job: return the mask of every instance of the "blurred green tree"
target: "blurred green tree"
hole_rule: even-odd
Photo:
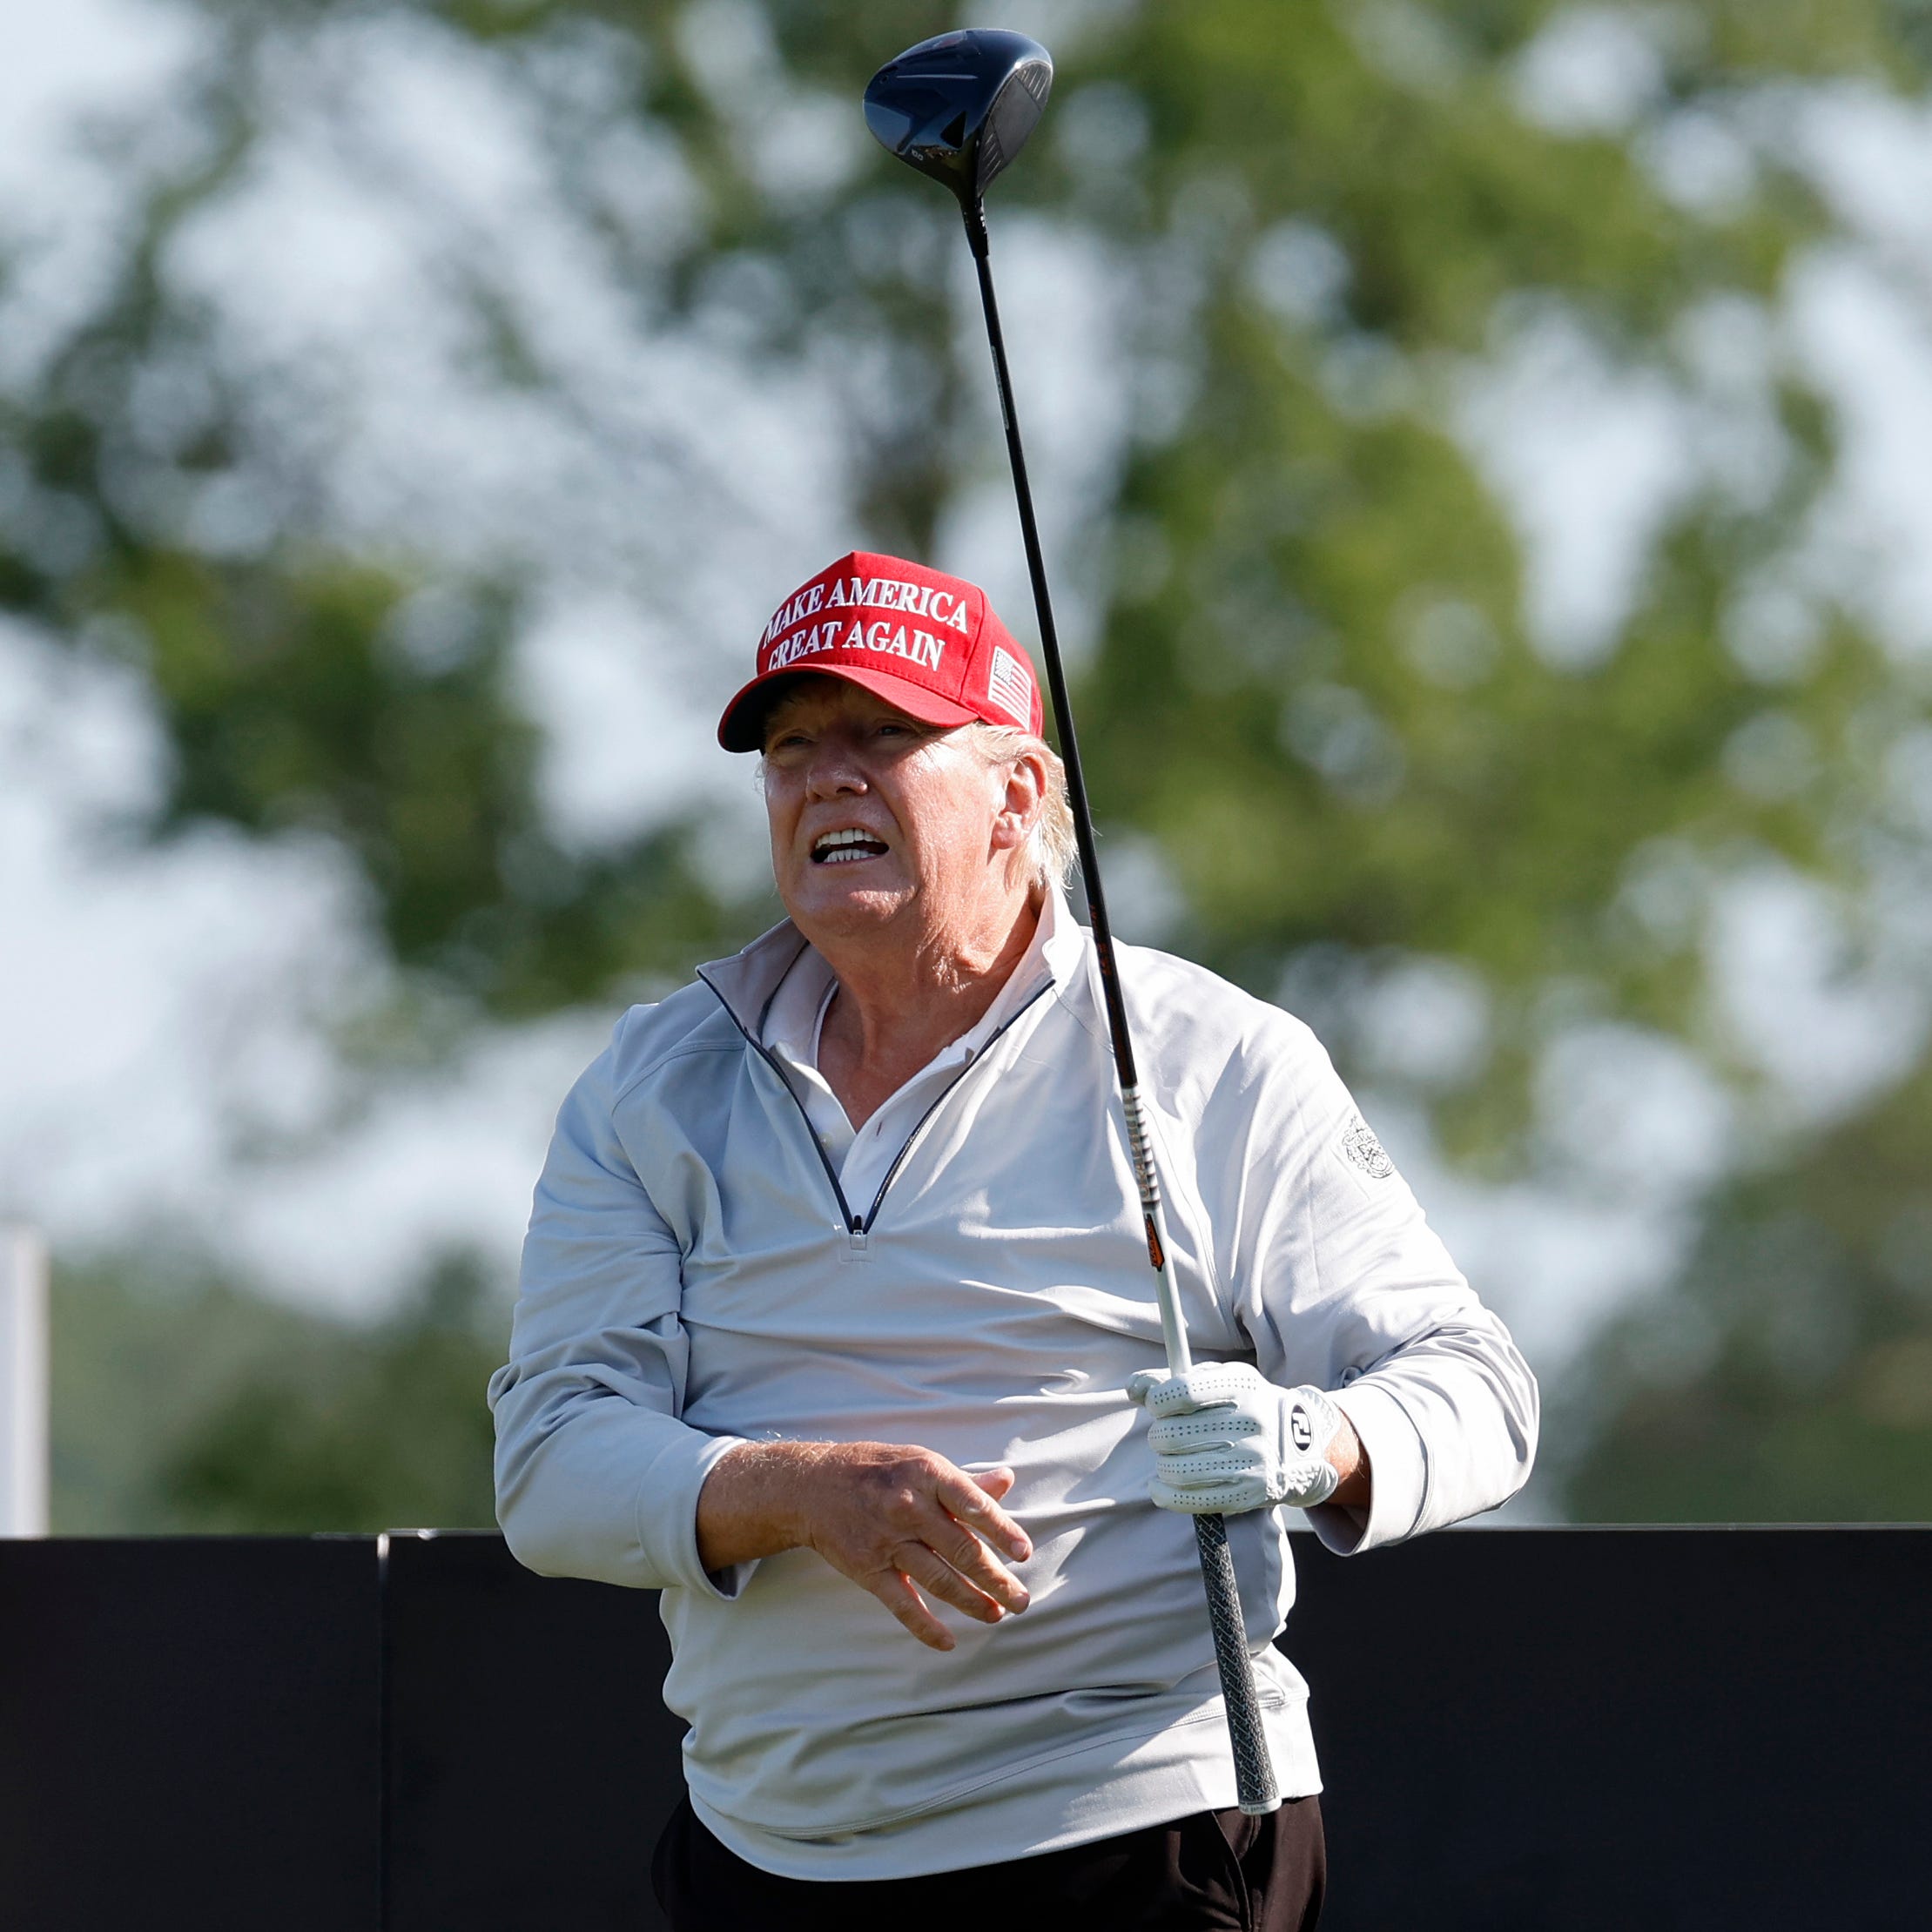
[[[303,1530],[316,1525],[362,1531],[397,1526],[489,1526],[495,1521],[490,1472],[492,1431],[482,1386],[502,1355],[502,1336],[481,1319],[488,1303],[475,1266],[452,1260],[434,1273],[419,1296],[369,1332],[338,1331],[306,1358],[265,1364],[194,1422],[161,1465],[157,1486],[166,1507],[187,1525],[212,1531]]]
[[[373,1531],[405,1526],[488,1527],[494,1521],[490,1424],[482,1391],[502,1354],[502,1311],[472,1260],[450,1256],[380,1323],[360,1327],[279,1303],[184,1265],[59,1269],[53,1298],[54,1419],[51,1516],[56,1533]]]
[[[1794,1168],[1752,1177],[1713,1200],[1681,1280],[1668,1295],[1622,1313],[1572,1371],[1574,1404],[1592,1421],[1567,1477],[1566,1495],[1579,1517],[1599,1521],[1932,1521],[1932,1080],[1922,1067],[1909,1085],[1826,1137]]]

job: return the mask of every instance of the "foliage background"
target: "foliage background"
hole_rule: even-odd
[[[1530,1513],[1624,1521],[1932,1517],[1932,1068],[1927,1067],[1932,371],[1932,148],[1924,9],[1890,3],[1135,5],[1006,6],[1060,57],[1053,114],[995,209],[995,245],[1121,922],[1310,1018],[1473,1276],[1531,1346],[1551,1407]],[[0,1208],[54,1231],[57,1527],[356,1528],[489,1519],[483,1381],[500,1351],[517,1226],[555,1101],[614,1016],[768,921],[755,799],[708,725],[777,597],[856,540],[975,574],[1020,628],[1028,608],[965,261],[945,199],[869,146],[855,98],[878,60],[953,16],[904,3],[94,3],[44,36],[0,192]]]

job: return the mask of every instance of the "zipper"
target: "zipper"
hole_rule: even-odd
[[[986,1058],[992,1048],[1038,1000],[1055,986],[1051,976],[989,1037],[985,1046],[936,1096],[919,1119],[885,1175],[869,1211],[863,1218],[853,1213],[838,1177],[800,1099],[775,1054],[751,1033],[715,985],[699,973],[748,1045],[770,1067],[796,1108],[833,1193],[843,1225],[854,1247],[863,1249],[888,1190],[929,1122],[952,1091]]]
[[[842,1184],[799,1097],[775,1055],[759,1041],[751,1040],[747,1031],[747,1040],[771,1067],[798,1113],[809,1140],[831,1184],[841,1217],[848,1233],[862,1247],[867,1224],[853,1214],[843,1189]]]
[[[867,1235],[876,1221],[886,1193],[930,1121],[952,1092],[983,1061],[997,1042],[1055,984],[1050,976],[987,1040],[985,1046],[939,1094],[918,1121],[884,1175],[872,1206],[862,1224],[855,1224],[855,1231]]]

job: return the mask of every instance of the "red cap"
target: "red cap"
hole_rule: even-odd
[[[760,750],[763,718],[776,681],[799,672],[824,673],[855,683],[920,721],[950,728],[975,719],[1040,734],[1043,718],[1040,694],[1030,660],[989,607],[983,590],[966,582],[893,556],[854,551],[826,568],[785,599],[765,628],[757,654],[757,675],[730,701],[719,723],[718,741],[727,751]]]

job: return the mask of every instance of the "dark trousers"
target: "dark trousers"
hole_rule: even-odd
[[[1272,1815],[1251,1819],[1235,1810],[1196,1814],[1176,1821],[1020,1860],[906,1879],[831,1882],[772,1876],[739,1858],[711,1834],[683,1800],[658,1841],[652,1867],[653,1887],[675,1932],[752,1932],[769,1926],[787,1932],[983,1932],[1003,1926],[1010,1932],[1081,1932],[1089,1924],[1110,1932],[1159,1928],[1187,1932],[1313,1932],[1325,1887],[1325,1852],[1318,1800],[1311,1796],[1287,1801]]]

